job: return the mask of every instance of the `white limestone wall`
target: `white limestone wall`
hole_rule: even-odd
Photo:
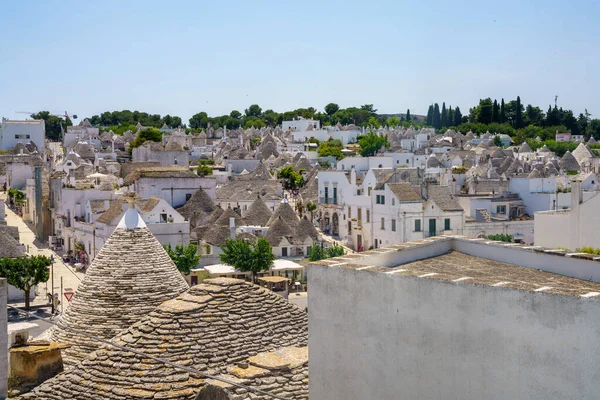
[[[517,221],[495,222],[488,223],[484,222],[465,222],[463,231],[457,233],[474,238],[478,238],[492,234],[499,234],[522,235],[524,243],[529,244],[534,243],[534,220],[529,220],[527,221]]]
[[[479,285],[473,285],[355,270],[311,265],[308,269],[308,280],[311,293],[308,300],[310,369],[310,397],[321,400],[406,399],[436,400],[523,399],[596,399],[600,388],[598,369],[599,340],[594,340],[600,327],[600,300],[554,295]]]

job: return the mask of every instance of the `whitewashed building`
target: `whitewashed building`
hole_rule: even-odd
[[[42,154],[45,150],[45,120],[10,120],[3,118],[0,128],[0,150],[9,150],[19,143],[26,144],[32,141]]]

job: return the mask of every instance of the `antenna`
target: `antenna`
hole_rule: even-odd
[[[557,103],[558,95],[555,95],[555,108],[557,108]]]

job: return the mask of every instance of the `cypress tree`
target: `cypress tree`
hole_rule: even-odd
[[[407,109],[406,116],[406,121],[411,121],[411,118],[410,109]]]
[[[506,122],[505,105],[503,97],[501,100],[500,110],[499,121],[500,123],[504,123]]]
[[[453,118],[454,116],[453,111],[451,106],[449,106],[447,114],[447,123],[449,127],[454,126],[455,126],[453,123]]]
[[[455,110],[454,117],[454,123],[456,127],[462,123],[462,115],[459,107],[457,106]]]
[[[441,129],[441,122],[440,111],[438,103],[436,103],[434,104],[433,113],[433,117],[432,124],[435,129]]]
[[[492,122],[496,123],[500,122],[499,117],[500,119],[499,112],[499,107],[497,101],[498,100],[494,100],[492,112]]]
[[[515,128],[518,129],[523,127],[523,123],[522,108],[520,97],[518,95],[516,102],[516,111]]]
[[[447,125],[447,112],[446,108],[445,103],[444,101],[442,106],[441,113],[441,119],[440,123],[441,127],[446,127]]]
[[[433,126],[433,114],[434,110],[433,105],[430,105],[428,110],[426,120],[426,124],[429,126]]]

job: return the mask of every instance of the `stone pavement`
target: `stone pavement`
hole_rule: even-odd
[[[54,287],[55,293],[59,294],[63,308],[67,306],[67,301],[60,291],[61,287],[61,276],[63,280],[63,289],[71,289],[75,292],[85,274],[80,272],[76,272],[72,267],[62,262],[62,258],[53,251],[49,249],[46,243],[42,243],[35,238],[35,234],[23,220],[10,209],[5,207],[6,221],[9,226],[17,226],[19,231],[20,238],[20,242],[25,245],[26,250],[29,255],[35,255],[54,256],[55,261],[53,269],[54,273]],[[38,285],[37,295],[30,305],[39,305],[48,304],[47,293],[51,293],[51,288],[52,274],[48,282]],[[6,200],[6,193],[0,193],[0,201]],[[24,303],[10,303],[17,307],[25,306]]]

